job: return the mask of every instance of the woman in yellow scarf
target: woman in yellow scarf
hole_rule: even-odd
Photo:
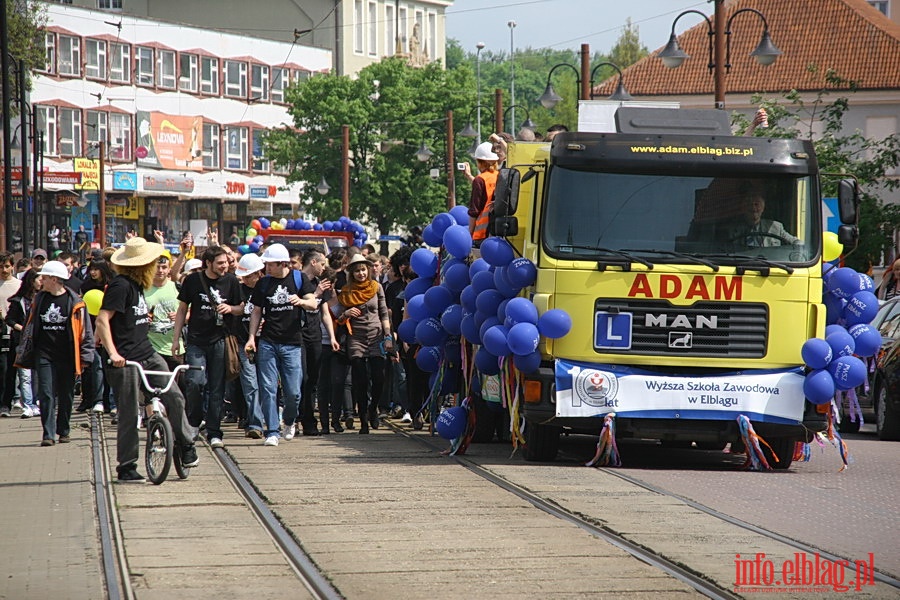
[[[379,425],[377,414],[385,374],[385,351],[391,351],[393,347],[388,310],[383,289],[379,283],[373,279],[373,267],[366,258],[359,254],[352,258],[347,267],[348,281],[337,295],[335,307],[337,326],[346,328],[347,332],[344,351],[350,360],[353,396],[361,422],[360,434],[369,434],[369,425],[377,429]],[[370,388],[372,396],[370,404],[367,397]]]

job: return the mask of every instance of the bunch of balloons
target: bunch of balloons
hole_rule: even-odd
[[[299,219],[290,219],[282,218],[277,221],[271,221],[267,218],[261,217],[252,221],[246,231],[245,244],[240,245],[238,249],[241,254],[256,253],[264,241],[264,237],[259,232],[270,229],[274,231],[285,230],[310,231],[345,231],[353,234],[355,246],[362,247],[368,239],[368,235],[361,224],[342,215],[337,221],[325,221],[321,223],[314,223]]]
[[[452,258],[439,265],[438,255],[428,248],[418,248],[411,256],[410,265],[419,278],[410,282],[405,291],[408,318],[400,326],[398,333],[403,341],[423,345],[417,356],[417,366],[428,372],[437,372],[444,357],[456,359],[460,346],[446,343],[459,335],[480,347],[475,356],[475,363],[481,373],[492,376],[500,372],[500,357],[511,356],[516,368],[525,373],[534,372],[540,365],[541,355],[538,349],[541,336],[553,339],[562,337],[570,331],[572,323],[569,315],[561,309],[551,309],[540,315],[532,301],[519,296],[520,291],[536,282],[537,269],[529,259],[516,257],[512,247],[504,238],[490,237],[481,243],[481,257],[469,265],[464,262],[472,250],[472,239],[468,229],[468,215],[465,207],[457,206],[451,212],[438,214],[423,232],[423,240],[431,247],[444,247]]]
[[[813,338],[806,341],[801,349],[801,355],[806,365],[810,370],[804,381],[804,394],[813,404],[823,404],[831,401],[837,391],[851,390],[865,382],[867,371],[866,366],[862,359],[875,355],[881,347],[881,337],[879,332],[868,325],[878,311],[878,301],[873,292],[874,284],[871,278],[848,267],[838,268],[827,264],[823,276],[824,286],[823,301],[827,307],[825,339]]]

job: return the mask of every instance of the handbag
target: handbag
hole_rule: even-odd
[[[35,364],[34,331],[34,323],[33,319],[29,318],[21,333],[20,341],[15,353],[14,366],[17,368],[30,369],[34,368]]]
[[[236,380],[241,373],[240,346],[237,336],[226,331],[224,338],[225,382]],[[209,288],[201,273],[200,280],[208,299],[212,298]]]

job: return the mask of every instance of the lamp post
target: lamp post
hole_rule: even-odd
[[[514,111],[518,107],[525,111],[526,115],[526,120],[522,124],[520,129],[529,129],[533,131],[536,127],[535,123],[530,119],[530,115],[527,109],[524,105],[511,105],[504,110],[504,114],[503,116],[505,121],[507,115],[510,111]],[[513,123],[512,131],[516,133],[515,123]]]
[[[624,87],[622,70],[615,64],[610,62],[600,62],[588,73],[590,52],[588,44],[582,44],[581,54],[582,58],[580,70],[571,64],[565,63],[558,64],[553,67],[548,75],[545,91],[538,100],[546,109],[551,109],[563,99],[552,87],[551,79],[554,71],[560,67],[568,67],[574,70],[576,74],[576,88],[580,93],[580,100],[594,99],[595,95],[593,92],[595,76],[599,68],[603,66],[611,66],[618,74],[618,83],[614,93],[607,98],[614,101],[623,101],[632,100],[631,96]]]
[[[455,206],[455,175],[454,171],[455,159],[455,147],[453,117],[453,110],[447,110],[445,121],[446,126],[445,131],[440,133],[446,136],[446,157],[445,166],[447,178],[447,209],[450,210]],[[417,160],[424,163],[429,161],[434,155],[423,139],[419,148],[415,153]],[[471,123],[468,123],[466,128],[471,129]],[[436,129],[433,125],[431,128]]]
[[[688,10],[679,14],[673,22],[669,41],[658,56],[667,68],[677,68],[690,56],[680,47],[675,34],[675,27],[679,19],[686,14],[696,14],[702,16],[708,27],[708,70],[714,74],[714,108],[724,109],[725,82],[724,77],[731,67],[730,53],[731,49],[732,22],[740,13],[753,13],[763,21],[764,30],[760,42],[751,53],[761,65],[767,66],[773,63],[782,52],[772,43],[767,20],[761,12],[752,8],[743,8],[736,11],[725,22],[724,0],[713,0],[715,4],[714,22],[711,22],[708,16],[700,11]]]
[[[514,30],[517,25],[516,21],[509,21],[508,26],[510,29],[510,75],[511,79],[510,86],[510,99],[511,107],[515,107],[515,74],[514,51]],[[515,109],[513,108],[510,121],[510,131],[515,131]]]
[[[576,89],[580,88],[581,81],[580,72],[575,66],[567,63],[561,63],[553,66],[548,74],[546,87],[544,92],[538,99],[542,106],[549,110],[559,103],[562,99],[553,88],[551,81],[553,74],[557,69],[565,67],[572,69],[575,73],[576,79]]]
[[[470,111],[465,127],[457,134],[462,137],[473,138],[476,140],[476,144],[481,142],[481,111],[483,107],[491,116],[492,122],[494,118],[493,112],[488,106],[479,104]],[[472,114],[477,112],[477,129],[473,127]]]
[[[621,69],[616,64],[609,62],[601,62],[594,66],[590,74],[590,98],[593,99],[595,95],[593,91],[596,72],[601,66],[611,66],[618,74],[618,82],[614,93],[608,97],[609,100],[622,101],[632,100],[632,97],[625,88],[623,82],[623,74]]]
[[[3,197],[0,203],[0,212],[4,212],[4,219],[3,228],[0,232],[0,247],[7,252],[9,248],[8,236],[11,230],[12,220],[12,191],[10,157],[11,150],[10,143],[10,94],[9,73],[10,69],[9,56],[9,33],[7,7],[7,2],[3,1],[0,5],[0,68],[2,79],[2,107],[2,147],[4,164],[3,179]]]
[[[485,45],[482,41],[476,44],[476,93],[477,123],[477,139],[481,140],[481,111],[480,113],[481,106],[480,83],[480,52],[484,49]]]

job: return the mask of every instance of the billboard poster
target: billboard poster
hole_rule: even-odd
[[[203,127],[203,116],[181,116],[155,112],[137,111],[137,120],[139,136],[138,140],[137,161],[138,166],[162,169],[202,171]]]

